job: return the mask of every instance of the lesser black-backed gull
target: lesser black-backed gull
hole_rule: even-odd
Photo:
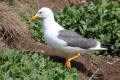
[[[44,33],[44,38],[47,44],[54,48],[62,51],[68,54],[77,54],[77,55],[71,58],[66,58],[66,60],[65,67],[70,68],[71,66],[71,60],[72,60],[79,57],[80,55],[80,53],[87,53],[88,51],[101,50],[107,50],[107,48],[103,48],[101,43],[99,41],[93,40],[86,38],[83,37],[74,32],[70,31],[65,29],[56,22],[54,18],[54,14],[53,14],[52,10],[46,7],[44,7],[40,9],[35,16],[31,18],[31,22],[32,21],[38,18],[42,18],[43,19]]]

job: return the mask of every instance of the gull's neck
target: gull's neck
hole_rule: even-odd
[[[55,23],[54,17],[47,17],[43,19],[43,21],[44,29],[50,28],[48,26],[48,25],[51,26],[52,26],[53,23]]]
[[[49,30],[54,30],[52,31],[57,30],[62,30],[64,28],[62,27],[55,21],[54,16],[50,16],[48,17],[43,19],[43,21],[44,31]]]

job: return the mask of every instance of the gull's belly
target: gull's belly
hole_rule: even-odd
[[[63,46],[67,44],[63,41],[61,40],[60,40],[56,37],[55,36],[53,37],[54,36],[45,35],[44,37],[47,44],[54,48],[58,49],[62,49]]]

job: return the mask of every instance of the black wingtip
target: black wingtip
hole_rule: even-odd
[[[102,43],[101,46],[105,48],[109,48],[114,45],[107,43]]]

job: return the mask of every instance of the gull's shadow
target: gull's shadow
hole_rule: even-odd
[[[71,66],[77,68],[77,70],[82,72],[83,73],[89,72],[91,75],[92,73],[88,71],[84,65],[82,63],[78,62],[72,60],[71,62]],[[66,59],[65,58],[57,56],[50,56],[50,58],[52,61],[62,63],[64,66]]]
[[[83,73],[86,73],[87,76],[90,77],[94,74],[95,73],[93,73],[84,66],[81,62],[73,61],[71,63],[72,68],[73,67],[74,67],[79,71]],[[50,60],[53,60],[51,61],[62,63],[64,66],[66,59],[65,58],[57,56],[50,56]],[[103,80],[104,77],[103,74],[96,74],[96,77],[99,77],[101,79],[99,80]]]

